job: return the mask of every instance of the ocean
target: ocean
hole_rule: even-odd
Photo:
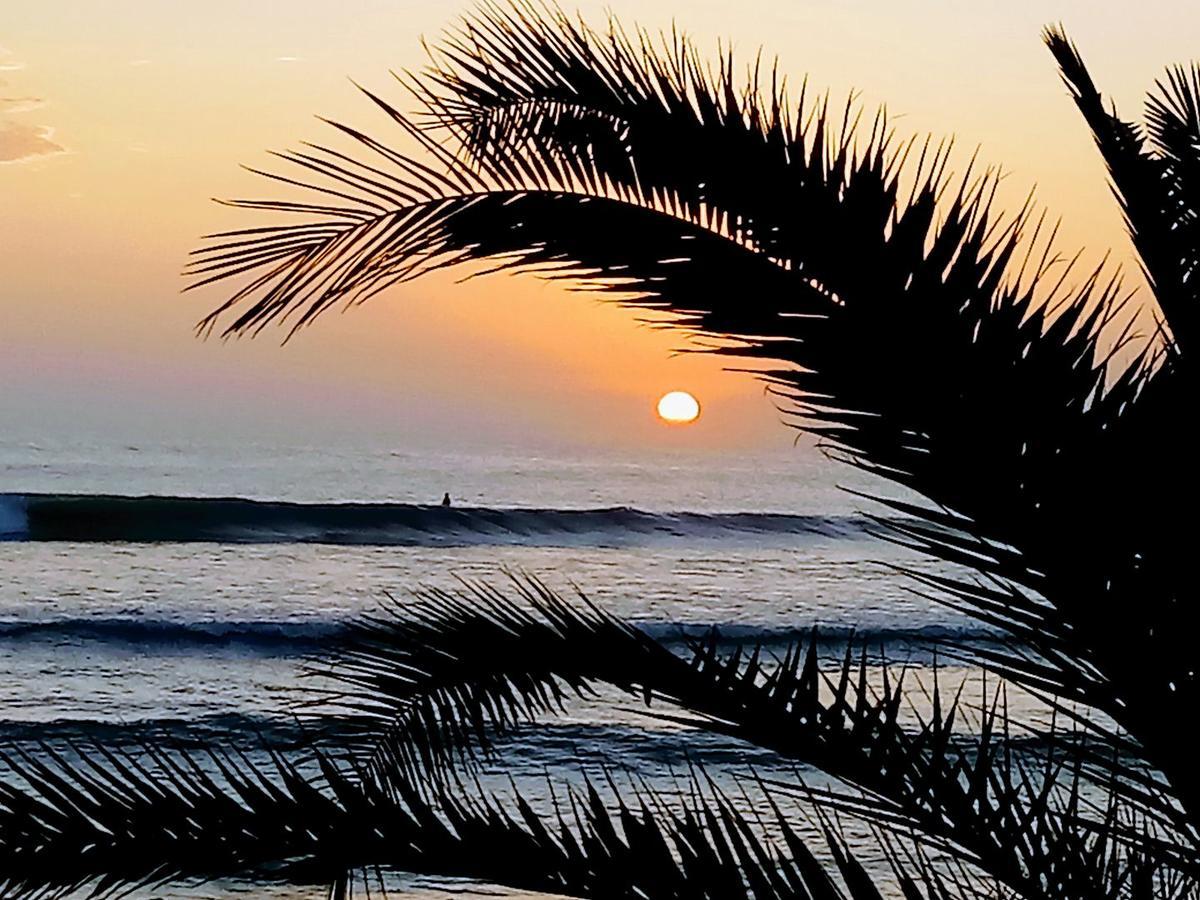
[[[853,632],[910,669],[913,685],[929,675],[933,640],[989,640],[990,633],[914,590],[897,566],[941,572],[940,566],[878,538],[868,513],[885,513],[853,492],[885,489],[807,446],[753,454],[658,450],[642,454],[417,452],[366,441],[333,447],[230,443],[128,444],[114,441],[0,442],[0,740],[32,748],[90,740],[127,748],[158,737],[188,748],[298,748],[313,736],[336,747],[340,722],[333,712],[298,726],[295,711],[315,687],[305,670],[354,621],[390,595],[402,602],[413,590],[482,581],[505,589],[513,575],[531,575],[562,592],[578,592],[683,651],[686,638],[715,627],[726,645],[758,643],[776,651],[817,625],[832,649]],[[717,772],[793,770],[763,752],[650,718],[602,693],[601,702],[573,704],[566,714],[520,731],[483,770],[503,791],[511,774],[533,798],[547,798],[547,779],[617,771],[670,787],[681,768],[697,764]],[[189,891],[159,889],[156,896],[322,896],[321,890],[220,884]],[[943,674],[953,682],[973,673],[951,667]],[[454,499],[449,510],[437,505],[445,491]]]

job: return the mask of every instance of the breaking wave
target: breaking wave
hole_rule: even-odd
[[[329,648],[348,632],[350,622],[324,619],[304,621],[190,621],[132,618],[83,617],[0,623],[0,643],[42,642],[135,645],[152,649],[174,647],[181,650],[220,647],[272,655],[303,655]],[[634,624],[653,637],[668,644],[683,644],[715,633],[719,644],[778,646],[812,639],[812,627],[784,625],[720,624],[715,626],[670,622],[640,622]],[[995,640],[998,633],[977,626],[929,625],[913,627],[892,626],[852,628],[840,626],[818,627],[817,638],[823,644],[844,643],[851,638],[870,646],[942,642],[973,643]]]
[[[319,543],[369,545],[543,544],[626,545],[665,540],[717,540],[756,536],[813,536],[834,539],[866,538],[872,532],[869,519],[850,516],[812,516],[771,513],[654,513],[627,507],[567,509],[448,507],[393,503],[297,503],[231,498],[57,494],[0,495],[0,539],[23,541],[116,542]]]

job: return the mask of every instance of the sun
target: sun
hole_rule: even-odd
[[[663,395],[659,400],[657,406],[657,412],[661,419],[670,424],[688,424],[693,422],[700,416],[700,404],[693,395],[685,391],[672,391]]]

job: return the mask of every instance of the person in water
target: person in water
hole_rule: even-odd
[[[446,507],[451,507],[451,499],[449,493],[445,491],[441,502],[441,506]]]

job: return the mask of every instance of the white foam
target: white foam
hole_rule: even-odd
[[[20,539],[28,536],[28,521],[25,497],[18,495],[0,495],[0,540],[9,540]]]

